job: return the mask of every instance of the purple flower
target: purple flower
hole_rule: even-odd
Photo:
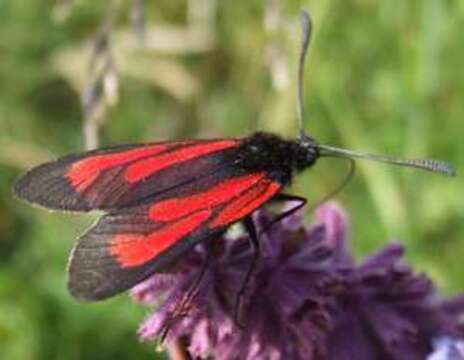
[[[457,317],[445,311],[442,302],[438,300],[436,292],[430,280],[424,275],[417,275],[401,261],[403,250],[401,245],[393,243],[366,259],[360,264],[344,271],[344,285],[337,295],[331,315],[335,328],[327,335],[328,359],[402,359],[425,359],[432,349],[432,339],[442,335],[463,337],[464,333],[459,328]],[[460,306],[460,312],[464,310],[463,301]]]
[[[234,322],[234,307],[237,293],[241,286],[248,266],[253,256],[246,235],[233,239],[227,236],[217,240],[208,261],[208,266],[195,296],[190,303],[188,315],[173,322],[167,341],[187,335],[189,342],[189,351],[195,356],[215,355],[220,358],[255,359],[295,359],[316,356],[325,350],[324,335],[330,326],[327,308],[327,291],[338,282],[338,275],[333,270],[332,250],[326,245],[343,241],[345,227],[342,212],[321,217],[317,223],[307,228],[303,227],[299,213],[273,226],[271,230],[261,237],[261,256],[243,298],[240,317],[246,327],[241,331]],[[146,319],[139,331],[140,337],[145,340],[155,338],[172,319],[173,313],[182,297],[194,282],[206,257],[206,245],[200,244],[182,265],[182,269],[176,274],[157,274],[133,289],[132,293],[135,299],[156,306],[160,298],[164,299],[153,314]],[[261,210],[254,218],[259,230],[270,222],[270,214]],[[329,233],[332,239],[326,238]]]
[[[234,237],[227,235],[215,240],[208,256],[206,244],[200,244],[170,273],[156,274],[132,290],[133,299],[153,307],[154,311],[140,326],[139,335],[142,340],[150,340],[159,336],[165,328],[169,327],[167,342],[182,339],[188,344],[188,350],[193,357],[213,356],[219,359],[357,359],[423,359],[436,348],[433,341],[445,337],[459,341],[464,338],[464,329],[456,322],[464,307],[464,301],[460,299],[444,302],[439,300],[430,280],[423,275],[417,275],[402,262],[403,248],[397,244],[390,244],[358,265],[351,256],[347,245],[348,227],[345,213],[335,203],[328,203],[315,211],[315,223],[304,227],[301,213],[297,213],[274,225],[271,230],[260,236],[261,255],[241,302],[240,320],[245,327],[241,330],[234,321],[234,304],[253,254],[246,236]],[[271,215],[263,210],[256,213],[254,219],[258,229],[263,229],[270,221]],[[193,293],[189,291],[198,278],[200,270],[205,262],[207,267],[201,281]],[[184,315],[178,316],[179,303],[187,304]],[[185,300],[187,293],[192,295],[189,301]]]

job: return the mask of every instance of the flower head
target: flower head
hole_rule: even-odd
[[[446,303],[440,302],[430,280],[423,275],[417,275],[402,261],[403,249],[400,244],[391,244],[357,265],[347,247],[348,227],[345,213],[333,202],[316,209],[314,223],[304,227],[301,214],[297,213],[285,219],[260,236],[261,254],[241,301],[240,321],[245,326],[241,330],[234,320],[235,303],[253,255],[248,237],[244,235],[234,238],[228,235],[213,240],[211,245],[199,244],[172,272],[154,275],[131,290],[134,299],[154,307],[154,311],[143,323],[139,330],[140,339],[149,340],[159,336],[166,327],[170,328],[167,341],[182,338],[187,340],[189,352],[195,357],[213,356],[222,359],[395,359],[424,359],[433,349],[433,340],[446,336],[455,339],[464,339],[464,331],[457,322],[457,316],[464,308],[464,302]],[[254,221],[260,231],[271,221],[271,215],[263,210],[255,214]],[[187,311],[183,316],[178,316],[179,304],[184,302],[189,295]],[[204,276],[192,292],[192,285],[196,283],[204,265]]]
[[[344,271],[344,285],[336,297],[331,315],[335,327],[327,336],[329,359],[339,359],[345,356],[350,359],[424,359],[432,349],[432,338],[444,335],[462,337],[464,333],[460,331],[456,318],[445,311],[430,280],[424,275],[417,275],[402,261],[403,247],[393,242],[377,253],[367,258],[360,264]]]

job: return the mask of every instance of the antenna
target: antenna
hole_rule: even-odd
[[[298,134],[298,138],[300,138],[304,135],[303,124],[304,112],[303,105],[303,101],[304,97],[303,90],[304,65],[310,42],[312,30],[312,22],[309,13],[304,10],[301,10],[300,15],[301,19],[301,23],[302,37],[301,46],[299,55],[297,85],[297,112]]]
[[[302,9],[300,13],[301,21],[301,29],[302,33],[301,44],[299,55],[297,81],[297,122],[298,128],[297,141],[301,144],[306,144],[306,146],[316,148],[318,156],[345,158],[351,159],[358,158],[381,162],[390,164],[421,169],[448,176],[455,176],[455,171],[452,166],[442,161],[430,159],[402,159],[394,157],[374,154],[357,152],[325,145],[318,144],[304,132],[303,126],[304,112],[303,106],[304,94],[303,84],[304,72],[304,67],[311,38],[312,30],[312,22],[309,13]],[[348,174],[346,182],[351,178],[354,167]],[[345,181],[342,185],[344,187]]]
[[[455,171],[452,166],[440,160],[428,159],[402,159],[389,156],[379,155],[374,154],[357,152],[325,145],[316,144],[319,156],[349,158],[357,158],[364,159],[407,167],[411,167],[438,173],[448,176],[455,176]]]

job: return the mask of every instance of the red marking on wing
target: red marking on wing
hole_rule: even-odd
[[[137,234],[122,234],[116,235],[111,239],[109,251],[117,260],[122,267],[131,267],[141,265],[152,259],[182,238],[198,228],[204,222],[210,217],[211,211],[207,210],[203,210],[193,214],[174,223],[170,223],[156,231],[147,235]]]
[[[266,201],[276,194],[281,187],[279,183],[268,180],[263,180],[257,184],[247,192],[237,198],[223,209],[221,211],[211,223],[209,226],[213,228],[227,225],[246,216],[262,205]]]
[[[149,213],[149,217],[155,221],[171,221],[182,217],[200,209],[209,209],[232,199],[259,182],[266,175],[263,173],[256,173],[230,179],[226,180],[206,191],[193,195],[181,198],[177,198],[167,200],[157,203],[150,208]]]
[[[159,144],[150,146],[133,149],[118,153],[103,155],[97,155],[85,158],[72,164],[71,168],[65,175],[74,189],[80,192],[84,190],[91,185],[103,170],[122,165],[128,162],[147,156],[156,154],[166,149],[168,145],[166,144]]]
[[[207,143],[194,145],[182,148],[159,156],[151,157],[142,161],[136,162],[128,167],[125,172],[125,180],[131,183],[136,182],[162,169],[166,168],[175,164],[183,162],[224,149],[237,146],[238,142],[235,140],[220,140],[222,141],[209,142]]]

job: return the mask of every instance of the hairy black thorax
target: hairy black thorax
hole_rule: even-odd
[[[236,165],[248,172],[265,171],[275,180],[284,185],[288,184],[291,180],[295,172],[300,171],[314,164],[317,157],[317,152],[314,147],[303,144],[295,140],[286,140],[274,134],[261,132],[257,132],[244,139],[237,151]]]

